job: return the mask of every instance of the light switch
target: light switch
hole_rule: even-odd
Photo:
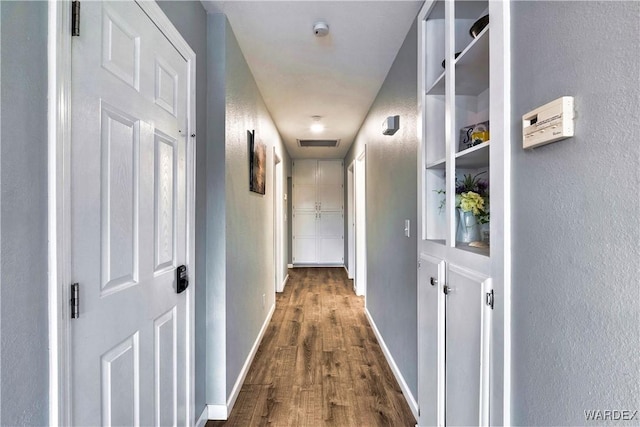
[[[405,220],[405,224],[404,233],[406,237],[410,237],[410,220],[406,219],[408,220]]]

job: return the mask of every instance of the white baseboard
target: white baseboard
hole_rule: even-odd
[[[215,405],[209,404],[211,405],[207,405],[207,414],[209,420],[227,420],[228,418],[227,406],[223,404],[219,404]]]
[[[295,267],[294,266],[293,264],[287,264],[287,268],[291,269]]]
[[[287,275],[283,281],[278,292],[283,292],[285,288],[287,282],[288,282],[289,277],[288,273]]]
[[[374,332],[385,357],[390,366],[393,373],[399,384],[405,398],[416,420],[418,420],[418,405],[416,401],[390,352],[372,317],[367,308],[365,308],[365,314]]]
[[[275,302],[271,307],[251,350],[244,364],[227,401],[226,409],[227,415],[231,413],[232,410],[253,360],[275,310]]]
[[[209,416],[209,410],[208,406],[205,406],[200,416],[197,420],[195,424],[195,427],[205,427],[207,420],[208,422]]]

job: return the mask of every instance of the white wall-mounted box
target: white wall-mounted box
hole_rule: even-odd
[[[574,136],[574,98],[570,96],[563,96],[532,111],[522,116],[523,136],[523,149],[533,148],[570,137]]]

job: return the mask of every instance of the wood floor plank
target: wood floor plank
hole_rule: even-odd
[[[298,268],[289,270],[289,280],[284,291],[276,296],[276,309],[228,420],[207,422],[207,427],[228,426],[289,426],[304,427],[329,426],[415,426],[415,421],[364,313],[364,298],[354,295],[353,284],[342,268]]]

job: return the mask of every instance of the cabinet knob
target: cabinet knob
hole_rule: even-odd
[[[430,283],[432,286],[436,286],[438,284],[438,280],[433,277],[430,278]]]
[[[448,295],[452,290],[448,285],[444,285],[446,286],[443,286],[443,291],[445,295]]]

